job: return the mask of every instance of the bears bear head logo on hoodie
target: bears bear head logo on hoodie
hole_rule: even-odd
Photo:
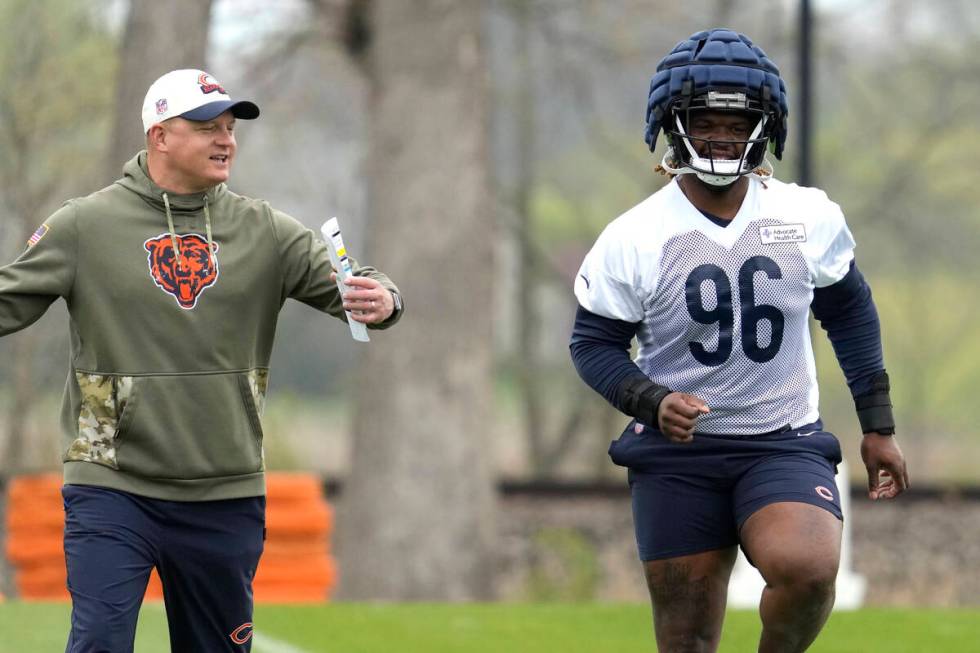
[[[168,232],[144,241],[144,248],[149,252],[148,261],[150,275],[157,286],[174,297],[181,308],[190,310],[195,307],[199,297],[205,288],[215,285],[218,275],[217,255],[218,244],[213,242],[212,256],[208,256],[208,244],[205,238],[197,234],[176,235],[172,238]],[[173,244],[175,238],[179,252],[179,259],[175,254]]]

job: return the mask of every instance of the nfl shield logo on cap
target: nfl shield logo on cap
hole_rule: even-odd
[[[167,112],[168,106],[166,98],[163,98],[156,101],[155,105],[156,107],[156,111],[157,115],[161,115]]]

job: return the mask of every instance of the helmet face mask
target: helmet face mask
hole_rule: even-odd
[[[668,110],[663,129],[677,168],[689,168],[704,182],[714,186],[727,186],[743,175],[749,174],[762,165],[771,134],[772,117],[756,102],[750,100],[741,92],[710,91],[702,96],[674,103]],[[742,138],[708,138],[695,135],[698,130],[693,126],[706,120],[710,124],[714,122],[735,122],[725,128],[730,131],[745,133]],[[747,129],[732,120],[739,118],[746,120]]]

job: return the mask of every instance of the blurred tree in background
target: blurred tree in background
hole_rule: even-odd
[[[369,227],[377,234],[369,255],[399,286],[406,299],[407,314],[391,332],[374,332],[357,371],[353,453],[338,529],[338,553],[344,570],[340,592],[345,598],[399,600],[472,600],[492,598],[493,486],[489,458],[492,387],[492,307],[494,226],[489,209],[486,74],[480,7],[477,3],[447,3],[443,0],[372,0],[366,20],[366,69],[370,80],[368,208]]]

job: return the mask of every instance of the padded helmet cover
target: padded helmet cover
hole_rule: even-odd
[[[748,98],[758,101],[770,116],[770,136],[774,157],[781,159],[787,132],[788,104],[785,83],[781,78],[778,69],[761,48],[755,46],[749,38],[732,30],[717,28],[696,33],[677,44],[669,54],[661,60],[651,81],[646,114],[646,142],[652,152],[655,148],[658,135],[674,108],[710,91],[744,92]]]

